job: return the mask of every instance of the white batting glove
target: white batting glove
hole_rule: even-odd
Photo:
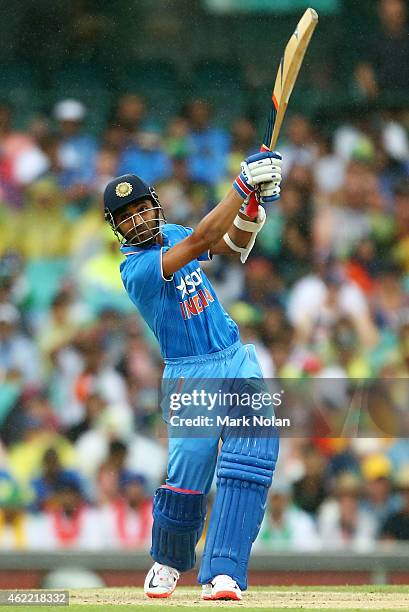
[[[267,181],[260,184],[259,189],[259,200],[260,204],[265,205],[277,200],[280,196],[280,186],[282,178],[282,172],[281,168],[282,162],[282,157],[279,153],[275,151],[271,153],[275,156],[271,158],[272,166],[272,180]]]
[[[265,204],[270,203],[279,199],[281,190],[280,186],[281,180],[281,175],[280,178],[276,180],[261,184],[259,190],[259,200],[260,204]]]
[[[282,159],[280,154],[276,152],[264,151],[248,157],[241,163],[241,172],[232,184],[241,197],[245,198],[249,196],[255,188],[264,183],[270,184],[267,190],[268,191],[275,190],[274,200],[278,197],[276,190],[281,181],[281,167]],[[266,194],[267,198],[272,197],[271,194]],[[270,185],[274,182],[274,187]],[[265,200],[268,202],[273,200]]]

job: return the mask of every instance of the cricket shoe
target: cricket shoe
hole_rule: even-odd
[[[147,596],[151,598],[166,598],[171,596],[175,589],[180,575],[178,571],[171,567],[155,562],[154,564],[147,574],[144,584],[144,591]]]
[[[240,587],[237,584],[230,576],[224,575],[218,575],[209,583],[202,585],[202,600],[235,600],[237,601],[242,599],[242,595]]]

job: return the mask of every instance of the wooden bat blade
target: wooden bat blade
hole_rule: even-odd
[[[318,14],[314,9],[308,8],[300,20],[294,32],[288,42],[281,60],[278,71],[272,95],[272,108],[270,117],[263,143],[263,149],[272,149],[275,147],[288,104],[289,99],[293,89],[307,49],[316,26],[318,22]]]

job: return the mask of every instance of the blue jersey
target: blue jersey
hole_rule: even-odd
[[[190,262],[173,274],[170,279],[164,279],[162,271],[162,256],[165,251],[185,238],[192,233],[193,229],[173,224],[166,224],[162,227],[163,245],[155,244],[147,249],[129,246],[121,247],[121,251],[125,254],[126,258],[120,267],[123,283],[130,298],[157,338],[163,358],[173,358],[203,355],[223,350],[239,340],[239,331],[236,324],[225,311],[221,305],[210,282],[198,263],[210,259],[207,253]]]

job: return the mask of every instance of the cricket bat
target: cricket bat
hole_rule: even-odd
[[[273,150],[277,142],[280,131],[290,98],[307,49],[314,31],[318,23],[318,14],[314,9],[308,8],[303,15],[287,44],[279,66],[272,94],[272,107],[261,150]]]
[[[290,98],[307,49],[314,31],[318,23],[318,13],[312,8],[308,8],[303,15],[287,44],[281,59],[272,94],[272,105],[270,115],[261,147],[261,151],[273,150],[277,142],[280,131]],[[256,217],[258,212],[258,203],[254,194],[250,198],[246,211],[247,217]]]

